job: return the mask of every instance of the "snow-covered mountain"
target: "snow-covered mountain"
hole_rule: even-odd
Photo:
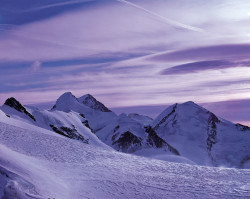
[[[89,94],[76,98],[72,93],[68,92],[60,96],[51,110],[40,110],[34,107],[24,106],[14,98],[7,99],[1,110],[9,117],[55,132],[68,138],[78,140],[84,143],[98,146],[111,147],[118,151],[164,160],[191,164],[245,168],[250,168],[250,128],[239,124],[234,124],[221,118],[192,102],[188,102],[181,104],[175,104],[169,107],[164,111],[154,120],[146,116],[140,115],[135,113],[126,115],[126,114],[117,115],[111,111],[102,103]]]
[[[58,98],[55,105],[53,106],[52,111],[56,111],[56,110],[65,112],[69,112],[73,111],[78,113],[82,115],[82,117],[86,118],[90,127],[95,131],[104,127],[108,121],[112,120],[113,118],[117,117],[116,114],[110,111],[103,111],[103,107],[106,107],[103,105],[102,107],[102,103],[98,101],[91,96],[90,98],[90,95],[85,95],[77,99],[71,92],[66,92]],[[94,103],[97,106],[93,106]]]
[[[188,102],[181,104],[175,104],[169,107],[165,110],[156,118],[152,124],[152,127],[160,137],[164,139],[181,153],[179,154],[185,157],[200,165],[222,166],[244,168],[249,167],[250,161],[250,131],[248,127],[238,124],[234,124],[217,116],[211,112],[192,102]]]
[[[8,98],[4,104],[0,109],[9,117],[21,121],[49,130],[66,137],[72,139],[78,140],[84,143],[107,147],[104,143],[100,141],[92,131],[92,130],[89,126],[88,121],[83,115],[76,112],[70,110],[67,112],[56,110],[50,111],[44,110],[40,110],[36,108],[30,107],[25,107],[19,102],[14,98]],[[68,101],[66,99],[65,104],[72,104],[72,100],[71,102],[69,98]]]
[[[215,199],[248,198],[250,194],[250,186],[249,182],[250,174],[250,170],[246,169],[234,169],[210,167],[204,167],[193,165],[174,163],[141,157],[133,155],[117,152],[111,148],[83,143],[60,135],[53,132],[13,118],[8,116],[0,110],[0,198],[7,199],[46,199],[51,198],[68,199],[72,198],[77,199],[91,198],[92,199],[118,199],[133,198],[137,199],[164,198],[170,198],[174,199],[185,198]]]

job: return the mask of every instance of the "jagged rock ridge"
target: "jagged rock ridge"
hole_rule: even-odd
[[[142,144],[142,138],[139,138],[132,133],[128,131],[127,131],[123,133],[122,133],[120,137],[116,140],[115,139],[116,136],[115,135],[113,136],[112,137],[114,141],[112,144],[113,145],[117,145],[117,147],[119,151],[128,152],[133,152],[141,148]]]
[[[18,111],[25,114],[31,118],[32,120],[36,121],[35,117],[31,114],[22,106],[20,102],[15,99],[16,98],[10,97],[12,98],[8,98],[5,102],[4,105],[6,105],[12,108],[13,108]]]
[[[66,126],[57,127],[51,124],[50,125],[50,126],[54,132],[58,133],[58,134],[62,135],[71,139],[74,139],[82,141],[84,143],[88,144],[89,139],[85,139],[84,136],[78,133],[77,130],[73,124],[72,127],[73,128],[65,127]]]
[[[102,103],[95,99],[92,95],[88,94],[83,96],[77,99],[79,100],[79,101],[85,105],[95,110],[98,110],[104,112],[111,112],[111,110],[110,110]]]
[[[160,148],[167,147],[169,151],[177,155],[180,155],[180,153],[173,147],[164,140],[158,136],[154,129],[150,126],[146,126],[145,128],[145,132],[148,133],[147,144],[153,147]]]
[[[208,120],[207,135],[208,135],[207,140],[207,149],[209,153],[210,154],[213,144],[216,144],[217,140],[216,142],[217,130],[217,123],[221,122],[220,121],[213,113],[209,112],[208,111],[209,116]]]

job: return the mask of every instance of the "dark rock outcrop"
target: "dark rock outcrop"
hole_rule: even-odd
[[[177,155],[180,155],[178,151],[173,147],[166,142],[166,141],[159,137],[152,127],[150,126],[146,126],[145,128],[145,132],[148,133],[147,144],[148,145],[152,147],[158,148],[162,148],[167,147],[169,150],[170,151]]]
[[[157,130],[160,126],[161,124],[165,123],[170,116],[174,113],[175,113],[176,107],[177,109],[177,104],[175,104],[172,110],[168,115],[161,119],[161,120],[158,124],[153,127],[154,130]],[[174,125],[176,122],[177,121],[175,121]],[[174,116],[174,121],[175,119],[175,118]]]
[[[91,128],[88,122],[88,120],[86,120],[81,123],[86,127],[91,130],[92,133],[94,133],[93,129]]]
[[[220,121],[213,113],[209,112],[208,111],[209,115],[208,122],[207,133],[208,137],[207,138],[207,149],[210,155],[211,155],[210,153],[212,149],[213,144],[216,144],[217,128],[217,123],[221,122]]]
[[[50,126],[54,132],[55,132],[68,138],[73,139],[79,140],[87,144],[88,144],[89,140],[90,139],[85,139],[82,135],[78,133],[74,126],[73,125],[73,130],[72,128],[61,126],[63,127],[57,127],[51,124],[50,125]]]
[[[120,136],[118,140],[114,141],[112,145],[117,145],[119,151],[128,152],[133,152],[139,147],[141,147],[142,143],[142,138],[140,138],[131,133],[132,132],[126,131]],[[115,138],[112,137],[113,141]]]
[[[12,98],[9,98],[6,100],[4,104],[12,108],[13,108],[18,111],[25,114],[31,118],[32,120],[36,121],[36,120],[33,115],[28,112],[22,105],[20,102],[15,99],[16,98],[10,97]]]

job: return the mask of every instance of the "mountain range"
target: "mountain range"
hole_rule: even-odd
[[[13,97],[6,100],[1,110],[7,117],[45,129],[70,139],[73,139],[83,143],[106,148],[112,148],[118,151],[156,159],[195,165],[223,167],[246,168],[250,168],[250,128],[240,124],[235,124],[220,117],[193,102],[186,102],[182,104],[175,104],[167,108],[158,116],[155,119],[134,113],[117,115],[96,99],[92,95],[88,94],[78,98],[74,96],[70,91],[60,96],[55,103],[51,110],[40,110],[37,108],[23,105]]]
[[[50,110],[40,110],[35,107],[22,105],[18,100],[12,97],[6,100],[4,104],[0,109],[0,199],[72,199],[85,198],[98,199],[102,198],[117,199],[133,198],[137,199],[162,198],[200,198],[204,199],[229,198],[249,198],[250,191],[249,146],[249,127],[239,124],[234,124],[219,117],[193,102],[188,102],[181,104],[175,104],[167,108],[155,119],[134,113],[117,115],[92,96],[88,94],[78,98],[68,91],[60,96]]]

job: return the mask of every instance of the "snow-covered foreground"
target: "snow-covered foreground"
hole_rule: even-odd
[[[3,195],[5,190],[5,198],[48,198],[65,199],[92,198],[183,198],[250,198],[250,169],[236,169],[205,167],[178,163],[174,163],[127,154],[117,152],[110,148],[105,148],[83,143],[60,136],[50,131],[35,127],[29,130],[29,126],[18,127],[21,123],[14,126],[1,120],[0,125],[0,199]]]

